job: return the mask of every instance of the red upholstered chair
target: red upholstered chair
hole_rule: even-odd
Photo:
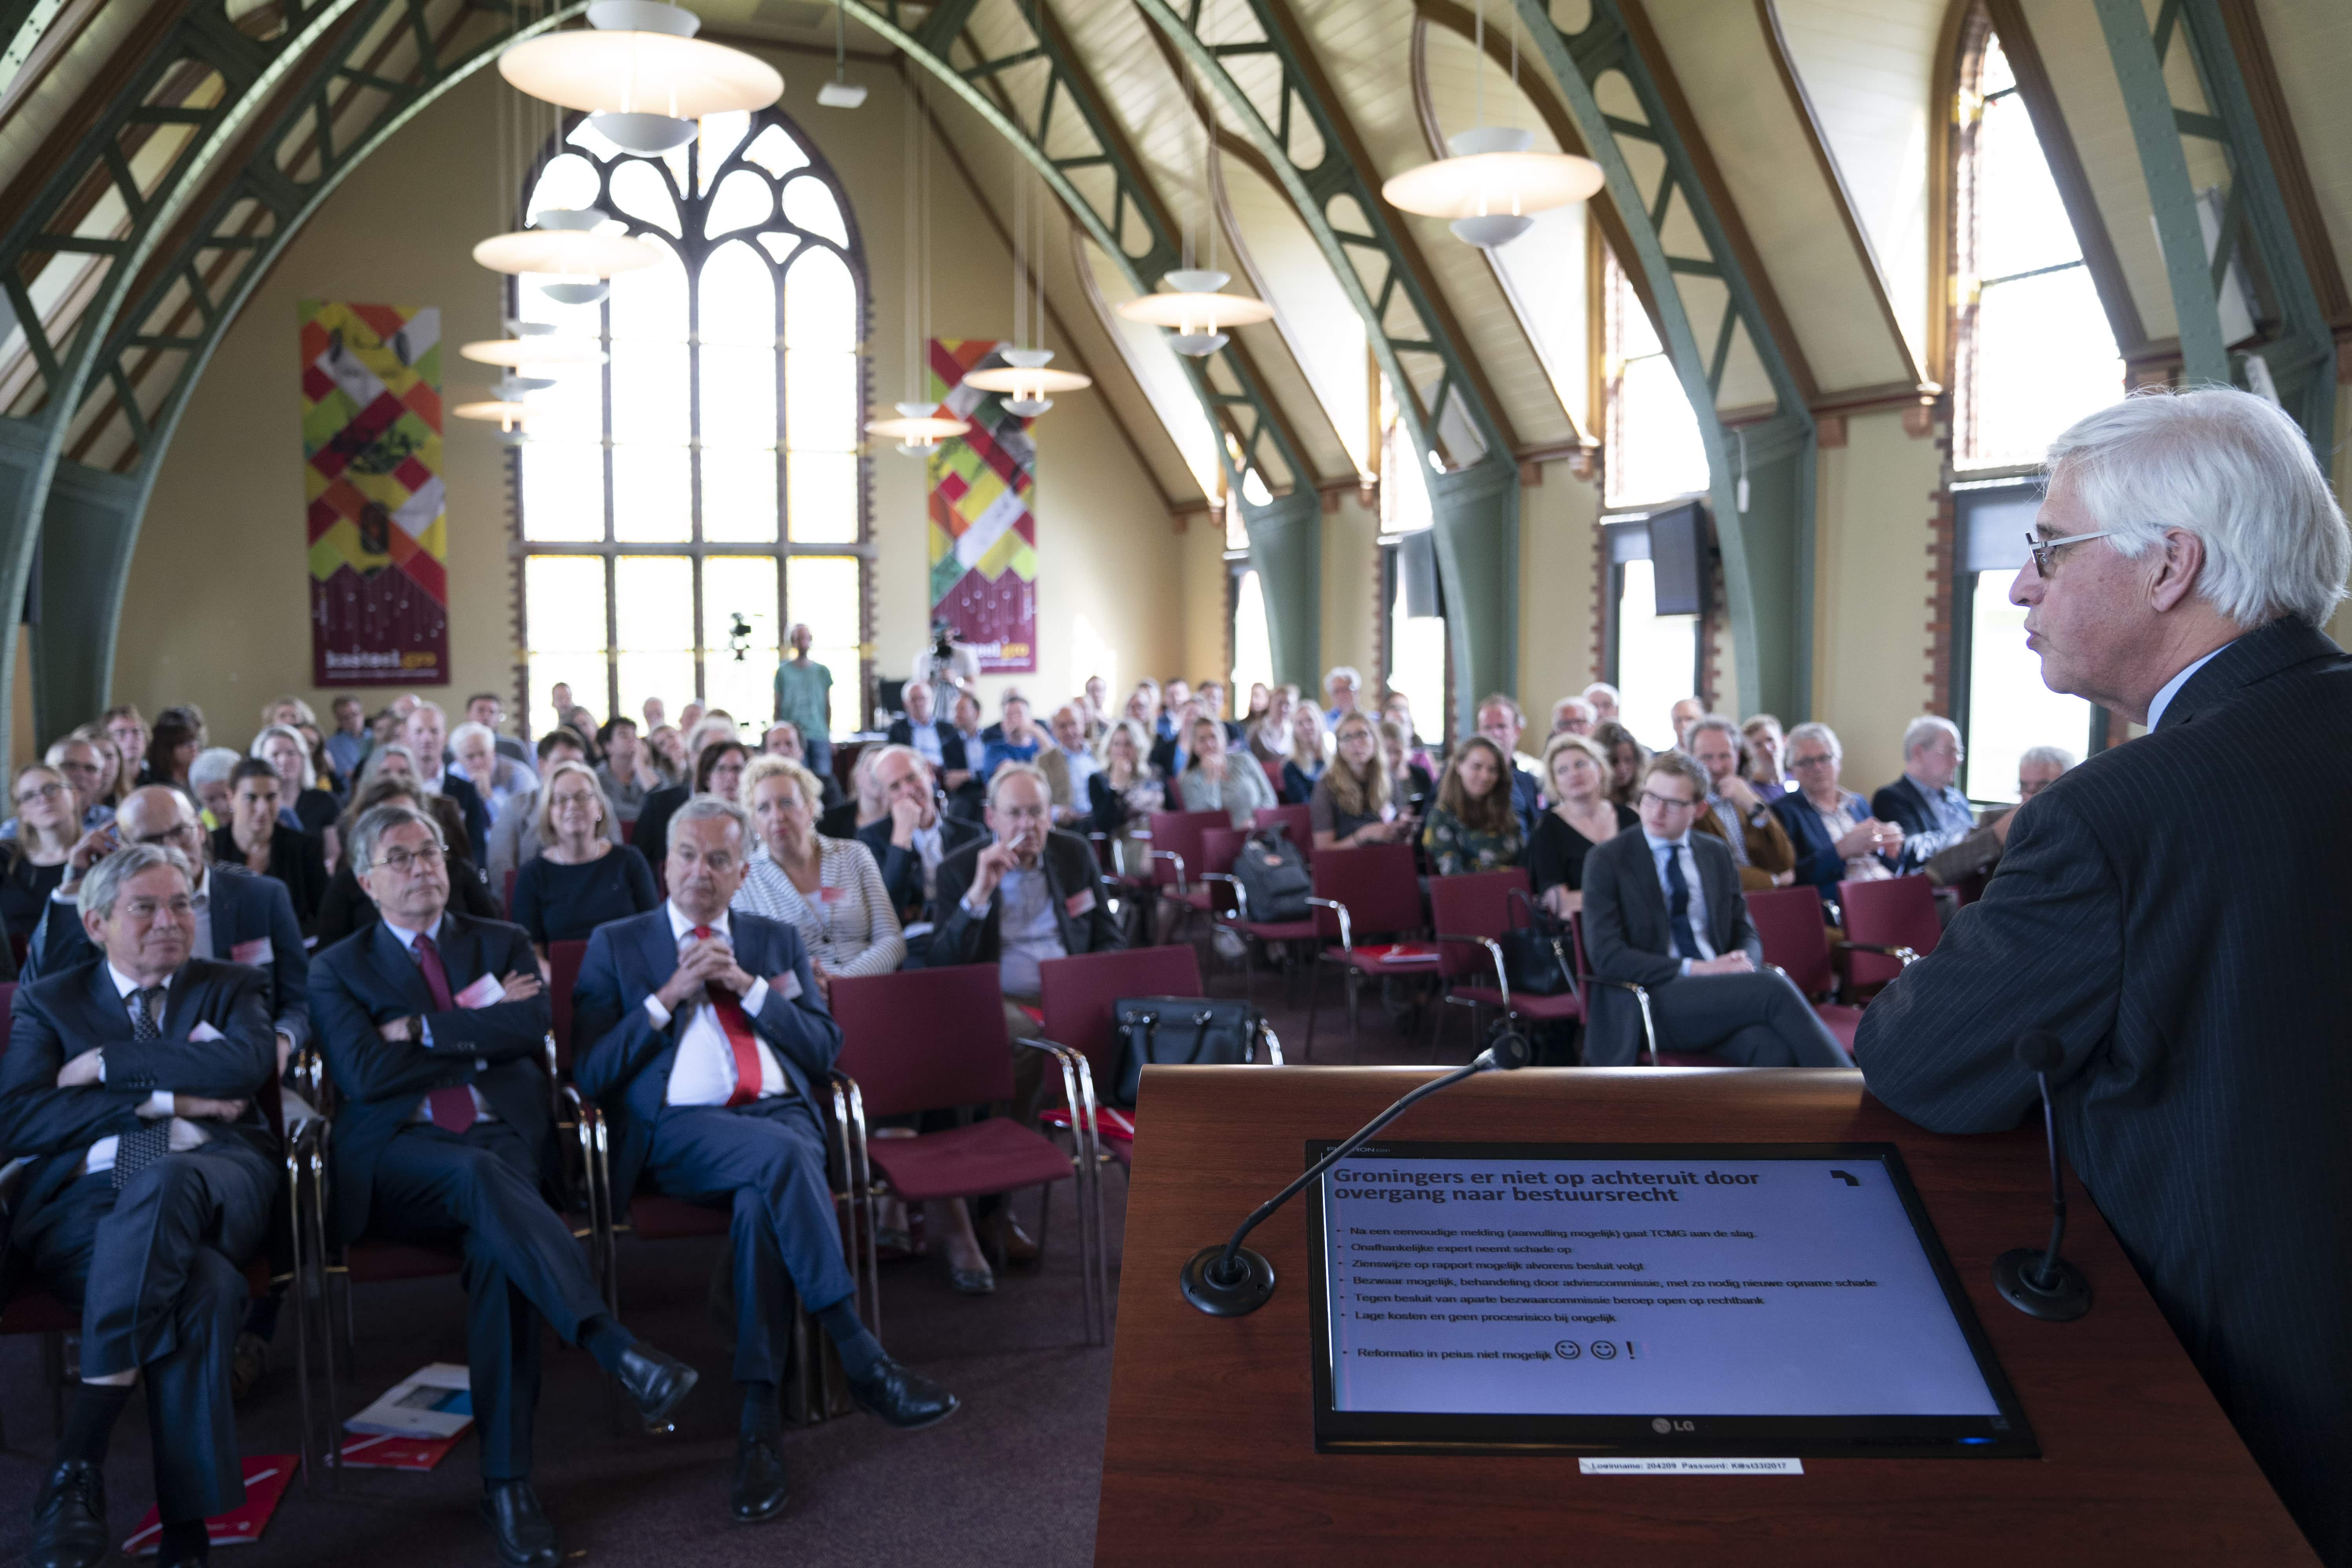
[[[1009,1100],[1014,1091],[1012,1060],[996,969],[992,964],[972,964],[835,980],[830,990],[833,1010],[845,1035],[837,1071],[853,1082],[849,1111],[861,1157],[856,1194],[870,1256],[875,1170],[908,1202],[971,1198],[1072,1180],[1076,1194],[1088,1343],[1106,1338],[1109,1288],[1100,1242],[1099,1152],[1086,1135],[1075,1159],[1033,1130],[1004,1116],[991,1116],[968,1125],[905,1138],[866,1140],[866,1115],[887,1116]],[[1023,1038],[1018,1046],[1045,1051],[1063,1070],[1066,1102],[1084,1108],[1093,1101],[1092,1079],[1083,1055],[1045,1041]]]
[[[1930,885],[1924,874],[1863,881],[1841,881],[1838,897],[1845,917],[1846,940],[1840,945],[1849,958],[1848,981],[1853,991],[1875,990],[1893,980],[1911,963],[1933,951],[1942,931]]]
[[[505,873],[499,907],[502,915],[511,916],[514,894],[519,876],[519,868],[510,868]]]
[[[1253,816],[1253,827],[1261,829],[1277,821],[1286,826],[1289,841],[1298,847],[1310,864],[1314,855],[1311,808],[1305,804],[1255,809]]]
[[[1346,975],[1350,1042],[1356,1037],[1360,984],[1365,976],[1433,978],[1438,973],[1438,953],[1434,943],[1392,940],[1420,935],[1426,924],[1412,846],[1397,843],[1328,850],[1311,865],[1313,891],[1309,899],[1319,938],[1339,943],[1318,953],[1318,963],[1337,964]],[[1318,1013],[1310,971],[1309,1019],[1305,1056],[1310,1061]],[[1375,944],[1361,942],[1367,936],[1392,939]]]
[[[551,942],[549,946],[549,988],[553,1032],[558,1047],[558,1060],[562,1069],[568,1073],[572,1053],[577,1044],[572,1036],[572,1011],[573,994],[588,944],[584,940]]]
[[[1283,765],[1280,762],[1261,760],[1259,764],[1278,801],[1281,797],[1284,787]]]
[[[1475,1041],[1479,1007],[1496,1007],[1509,1017],[1542,1023],[1583,1021],[1584,1010],[1580,994],[1573,988],[1564,994],[1548,995],[1511,991],[1498,939],[1513,926],[1514,893],[1528,894],[1529,878],[1525,868],[1512,868],[1496,871],[1432,879],[1429,892],[1440,951],[1439,975],[1447,985],[1445,1003],[1470,1007]],[[1433,1049],[1441,1042],[1447,1012],[1440,1008]]]
[[[1202,834],[1213,827],[1231,827],[1230,815],[1223,811],[1201,812],[1157,812],[1150,814],[1151,861],[1160,900],[1177,906],[1180,922],[1189,913],[1209,917],[1212,904],[1207,889],[1197,885],[1202,867]]]
[[[1718,1067],[1724,1065],[1709,1055],[1698,1053],[1663,1053],[1659,1050],[1647,988],[1637,984],[1603,978],[1593,973],[1586,956],[1583,936],[1583,918],[1580,911],[1570,920],[1574,973],[1589,997],[1592,986],[1607,986],[1630,992],[1638,1006],[1643,1034],[1643,1047],[1647,1052],[1652,1067]]]
[[[1781,970],[1811,1004],[1822,1022],[1851,1053],[1862,1009],[1829,1000],[1837,992],[1837,981],[1819,895],[1811,887],[1750,891],[1745,898],[1768,964]]]

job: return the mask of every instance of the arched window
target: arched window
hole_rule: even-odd
[[[2093,741],[2092,705],[2048,689],[2023,633],[2024,611],[2008,599],[2039,500],[2039,480],[2015,470],[2040,461],[2050,440],[2083,415],[2114,401],[2124,392],[2124,370],[2109,324],[2002,42],[1980,4],[1965,20],[1953,100],[1954,466],[1961,479],[1955,491],[1953,712],[1969,746],[1962,785],[1972,798],[1993,802],[2017,799],[2018,758],[2032,746],[2049,744],[2082,754]]]
[[[516,280],[517,314],[603,343],[608,357],[601,371],[558,373],[557,386],[534,395],[529,440],[517,451],[518,524],[523,551],[522,639],[534,729],[555,722],[542,705],[553,681],[602,695],[610,713],[635,715],[647,697],[664,698],[673,716],[690,698],[756,723],[772,712],[772,680],[788,626],[809,624],[814,659],[833,671],[833,727],[850,731],[864,722],[870,536],[860,445],[866,387],[864,258],[841,185],[781,113],[709,116],[695,142],[658,158],[625,153],[582,121],[551,149],[534,176],[525,211],[598,205],[665,250],[660,265],[616,278],[604,302],[571,307],[550,300],[531,277]]]

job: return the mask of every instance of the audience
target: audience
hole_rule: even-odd
[[[1726,844],[1690,830],[1706,795],[1707,773],[1685,753],[1665,751],[1646,762],[1641,785],[1639,831],[1623,832],[1590,851],[1585,862],[1582,914],[1586,957],[1601,984],[1588,993],[1587,1065],[1622,1066],[1635,1061],[1644,1018],[1654,1030],[1659,1051],[1710,1054],[1724,1065],[1847,1068],[1850,1058],[1784,973],[1767,968]],[[1648,993],[1645,1007],[1625,987],[1639,986]]]
[[[1052,743],[1043,749],[1037,760],[1052,788],[1055,823],[1065,826],[1092,815],[1090,779],[1098,763],[1086,742],[1084,723],[1076,704],[1066,704],[1055,710],[1051,719]]]
[[[1246,709],[1239,719],[1245,731],[1266,720],[1274,706],[1274,689],[1264,682],[1253,681],[1248,689]]]
[[[141,776],[143,781],[188,791],[189,769],[203,747],[194,727],[181,721],[175,710],[167,710],[158,717],[150,735],[149,746]]]
[[[1469,737],[1454,750],[1421,840],[1433,875],[1450,876],[1499,869],[1517,863],[1525,842],[1508,779],[1510,753],[1495,740],[1482,734]]]
[[[1550,733],[1554,735],[1567,734],[1589,738],[1599,720],[1592,704],[1579,695],[1560,698],[1553,706]]]
[[[1353,710],[1337,725],[1337,753],[1314,784],[1308,797],[1311,848],[1318,851],[1409,840],[1417,824],[1399,807],[1396,781],[1382,757],[1378,724],[1365,713]],[[1311,706],[1298,710],[1317,721],[1318,732],[1320,716]]]
[[[308,745],[297,729],[282,725],[270,725],[258,731],[249,750],[249,756],[268,762],[279,778],[282,819],[289,826],[321,838],[322,847],[331,856],[334,847],[331,838],[341,809],[332,793],[319,786],[319,776]]]
[[[1879,879],[1895,874],[1905,837],[1901,826],[1876,819],[1860,795],[1840,787],[1842,747],[1834,732],[1825,723],[1800,723],[1789,735],[1790,763],[1800,786],[1772,804],[1796,855],[1794,881],[1816,886],[1826,904],[1834,904],[1838,881]]]
[[[504,900],[509,878],[543,850],[544,842],[543,784],[511,795],[503,807],[491,837],[487,878],[494,895]],[[585,765],[585,750],[580,737],[566,725],[547,731],[535,745],[540,778],[551,777],[556,769],[566,763]],[[624,841],[617,811],[606,798],[599,812],[599,836],[616,846]]]
[[[1436,795],[1436,775],[1426,752],[1412,748],[1411,731],[1397,721],[1383,719],[1379,725],[1381,762],[1391,775],[1393,795],[1401,814],[1412,819],[1416,826]]]
[[[1167,809],[1165,786],[1150,767],[1147,727],[1131,715],[1109,724],[1097,745],[1098,765],[1087,782],[1092,812],[1088,829],[1109,839],[1116,873],[1124,878],[1148,878],[1151,875],[1150,816]]]
[[[515,801],[530,813],[530,842],[517,869],[511,903],[511,921],[522,928],[543,960],[553,942],[587,940],[598,925],[649,911],[660,902],[651,870],[637,850],[613,838],[614,812],[597,778],[572,747],[557,747],[539,789]]]
[[[370,738],[366,728],[364,705],[356,699],[346,696],[336,698],[331,706],[334,728],[325,738],[324,743],[336,771],[346,780],[354,779],[364,758]]]
[[[830,668],[809,658],[814,637],[806,623],[794,623],[789,629],[786,641],[792,656],[781,662],[773,678],[773,716],[777,721],[793,723],[802,739],[807,768],[821,777],[832,771],[831,689],[834,679]]]
[[[1007,692],[1002,705],[1003,721],[994,736],[986,742],[977,776],[985,784],[998,767],[1007,763],[1034,763],[1046,744],[1046,736],[1033,724],[1028,700],[1016,693]]]
[[[1684,730],[1684,751],[1700,763],[1707,774],[1708,787],[1704,808],[1696,816],[1694,829],[1723,840],[1732,854],[1745,891],[1788,886],[1794,880],[1795,852],[1785,830],[1766,802],[1741,774],[1742,755],[1738,730],[1727,717],[1707,714],[1691,721]]]
[[[596,737],[605,754],[596,768],[593,775],[620,824],[636,823],[648,795],[664,782],[649,748],[641,743],[636,721],[624,715],[615,715],[600,729]]]
[[[1291,717],[1294,710],[1300,705],[1298,688],[1286,684],[1270,691],[1266,707],[1247,727],[1246,742],[1253,758],[1262,763],[1272,763],[1280,766],[1288,756],[1291,741]]]
[[[659,867],[667,864],[667,826],[669,817],[695,795],[716,794],[729,800],[735,799],[741,770],[750,759],[749,750],[734,738],[732,721],[706,721],[689,733],[696,743],[693,768],[688,780],[649,795],[635,827],[635,843],[651,866]]]
[[[68,858],[82,831],[76,822],[73,791],[58,771],[44,763],[35,763],[17,771],[12,791],[16,830],[0,847],[0,913],[11,939],[29,939],[66,873]],[[14,973],[13,953],[8,966]]]
[[[99,751],[88,742],[70,735],[50,745],[43,760],[67,782],[75,795],[79,819],[84,831],[99,826],[114,816],[114,807],[100,798],[105,780],[105,769]]]
[[[1433,781],[1438,772],[1434,760],[1418,739],[1409,700],[1402,691],[1391,690],[1382,703],[1381,717],[1398,725],[1404,742],[1404,754],[1409,762]]]
[[[281,818],[282,781],[274,764],[258,757],[246,757],[236,763],[231,777],[227,820],[212,831],[208,847],[211,860],[274,879],[286,889],[300,930],[312,935],[329,881],[320,841],[297,826],[289,826]]]
[[[201,752],[189,769],[189,789],[198,805],[201,823],[207,832],[227,821],[231,775],[245,758],[230,748],[209,748]]]
[[[1343,665],[1332,668],[1327,674],[1323,682],[1326,705],[1325,717],[1328,723],[1334,726],[1349,712],[1355,710],[1362,681],[1360,672],[1353,667]]]
[[[1872,800],[1872,815],[1898,825],[1904,831],[1903,869],[1914,870],[1967,837],[1977,828],[1976,816],[1965,795],[1955,784],[1965,753],[1957,724],[1940,716],[1924,715],[1912,721],[1903,735],[1904,775],[1876,792]]]
[[[1610,759],[1611,773],[1609,798],[1616,804],[1633,807],[1639,791],[1639,781],[1651,753],[1623,725],[1613,719],[1603,719],[1594,729],[1591,738],[1602,748]]]
[[[1530,832],[1540,808],[1541,786],[1536,775],[1522,765],[1516,747],[1524,729],[1524,717],[1515,700],[1498,691],[1480,700],[1475,715],[1480,734],[1494,742],[1506,760],[1514,810],[1518,818],[1523,840]]]
[[[661,788],[672,787],[690,777],[690,767],[687,759],[685,737],[676,727],[656,722],[647,731],[644,740],[654,769],[661,782],[648,789],[648,796]]]
[[[497,747],[499,738],[489,727],[470,720],[456,727],[449,735],[450,771],[471,784],[481,796],[494,822],[506,803],[519,794],[531,793],[537,786],[537,777],[531,770],[506,755]]]
[[[938,713],[931,685],[909,679],[902,693],[905,713],[890,724],[886,734],[887,743],[910,746],[921,757],[943,788],[952,795],[971,777],[972,763],[967,757],[963,739],[954,723]]]
[[[1255,811],[1280,805],[1262,766],[1245,754],[1236,755],[1226,751],[1223,727],[1216,719],[1195,710],[1187,732],[1192,756],[1176,782],[1184,810],[1194,812],[1224,810],[1235,829],[1247,830],[1253,826]]]
[[[474,881],[482,881],[482,872],[473,860],[461,811],[452,799],[425,790],[418,782],[413,752],[404,742],[383,742],[373,750],[362,776],[362,784],[383,776],[403,780],[417,798],[416,805],[441,826],[454,868],[462,866]],[[338,825],[338,835],[346,841],[355,817],[348,809]]]
[[[1680,750],[1687,750],[1687,731],[1691,724],[1706,713],[1706,709],[1700,700],[1694,696],[1677,700],[1671,706],[1669,714],[1670,723],[1675,738],[1675,748]]]
[[[2018,780],[2019,805],[2006,808],[1988,808],[1979,826],[1963,839],[1925,861],[1920,868],[1937,889],[1948,887],[1979,876],[1989,876],[1999,863],[2016,814],[2023,805],[2078,763],[2074,754],[2056,746],[2039,746],[2029,749],[2020,757]]]
[[[77,727],[71,733],[70,739],[87,743],[96,752],[100,764],[99,782],[91,798],[95,805],[104,808],[110,815],[133,785],[128,778],[121,755],[111,736],[100,725],[93,722]]]
[[[780,757],[762,756],[748,765],[740,784],[740,803],[755,825],[757,840],[732,907],[793,928],[807,953],[819,994],[829,1005],[831,978],[886,973],[899,968],[907,952],[899,921],[874,856],[861,839],[820,837],[815,828],[816,779],[804,766]]]
[[[478,692],[468,698],[465,710],[467,721],[480,725],[493,733],[493,744],[497,754],[527,768],[531,755],[520,740],[503,733],[501,728],[506,719],[502,699],[493,692]]]
[[[887,816],[859,831],[857,837],[878,867],[887,897],[896,913],[908,951],[907,967],[921,967],[927,961],[936,918],[934,902],[938,868],[944,859],[984,837],[980,826],[943,813],[926,762],[910,748],[887,744],[874,754],[873,778],[887,805]]]
[[[1547,794],[1554,804],[1540,815],[1527,847],[1526,862],[1534,895],[1554,914],[1564,919],[1581,910],[1584,865],[1591,849],[1637,825],[1636,812],[1609,798],[1610,763],[1600,744],[1588,736],[1556,732],[1547,742],[1543,762]]]
[[[788,720],[771,726],[762,736],[760,754],[777,756],[806,767],[810,766],[800,729]],[[821,808],[828,811],[839,806],[845,797],[829,765],[822,771],[810,769],[819,782]]]
[[[1330,758],[1322,713],[1309,704],[1298,704],[1292,710],[1289,749],[1281,763],[1281,802],[1293,805],[1308,804]]]
[[[1195,700],[1189,699],[1172,711],[1172,728],[1169,715],[1162,715],[1162,739],[1155,742],[1149,760],[1155,772],[1171,782],[1179,779],[1189,766],[1192,727],[1194,721],[1203,716]]]
[[[420,700],[411,708],[403,722],[402,735],[410,751],[417,782],[430,794],[446,796],[458,808],[465,825],[465,836],[471,859],[477,866],[488,864],[488,842],[492,820],[485,799],[470,782],[446,770],[446,715],[438,704]]]
[[[124,791],[156,781],[145,775],[151,737],[148,726],[136,705],[125,704],[106,709],[100,715],[99,721],[112,739],[129,773]]]
[[[434,817],[446,845],[460,842],[453,807],[446,801],[424,794],[404,772],[381,772],[356,790],[353,801],[339,823],[338,831],[346,845],[359,818],[378,805],[401,805]],[[380,913],[360,882],[348,856],[342,857],[333,871],[316,924],[318,945],[322,950],[377,921]],[[449,858],[450,905],[475,920],[496,921],[502,914],[478,871],[457,851]]]
[[[1596,723],[1619,723],[1621,695],[1617,688],[1605,682],[1594,682],[1587,687],[1580,695],[1594,711]]]
[[[1223,681],[1213,679],[1202,681],[1195,690],[1203,710],[1219,720],[1224,730],[1228,750],[1238,750],[1245,744],[1246,731],[1243,723],[1226,717],[1227,689]]]
[[[845,839],[855,837],[859,831],[887,817],[889,806],[873,773],[879,755],[870,747],[861,752],[851,770],[851,792],[848,799],[838,799],[817,816],[816,830],[828,838]]]

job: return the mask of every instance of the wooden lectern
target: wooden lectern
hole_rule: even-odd
[[[1147,1068],[1139,1101],[1097,1542],[1097,1563],[1428,1564],[2272,1564],[2316,1563],[2085,1194],[2074,1188],[2064,1252],[2092,1280],[2096,1306],[2075,1323],[2037,1322],[2001,1301],[1990,1281],[1997,1255],[2045,1238],[2049,1214],[2047,1163],[2038,1129],[1989,1137],[1941,1137],[1911,1126],[1865,1096],[1859,1073],[1811,1070],[1670,1069],[1537,1070],[1482,1075],[1414,1107],[1382,1139],[1544,1142],[1895,1142],[2044,1451],[2041,1460],[1805,1458],[1803,1476],[1583,1476],[1574,1458],[1364,1456],[1315,1453],[1311,1423],[1307,1208],[1297,1199],[1251,1237],[1277,1272],[1275,1298],[1245,1318],[1206,1317],[1180,1298],[1179,1268],[1302,1171],[1305,1139],[1341,1139],[1434,1070],[1235,1067]]]

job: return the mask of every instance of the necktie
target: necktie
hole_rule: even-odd
[[[452,1132],[462,1134],[477,1121],[477,1108],[470,1089],[462,1086],[432,1089],[427,1096],[428,1113],[434,1124]],[[436,1011],[453,1011],[454,1004],[447,975],[431,937],[420,934],[414,942],[414,954]]]
[[[730,1107],[746,1103],[758,1098],[761,1088],[761,1066],[753,1028],[738,998],[720,987],[706,987],[706,999],[713,1010],[730,1047],[734,1064],[735,1084],[725,1104]],[[713,933],[708,925],[697,925],[690,933],[697,942],[709,941]]]
[[[1680,846],[1664,847],[1664,864],[1669,892],[1669,905],[1673,936],[1678,949],[1678,956],[1695,961],[1700,958],[1700,951],[1689,919],[1690,891],[1680,863]]]
[[[170,1152],[171,1119],[160,1118],[148,1122],[136,1131],[119,1136],[111,1184],[118,1192],[132,1176]],[[135,1043],[152,1043],[160,1038],[160,1013],[165,992],[161,986],[138,989],[129,998]]]

